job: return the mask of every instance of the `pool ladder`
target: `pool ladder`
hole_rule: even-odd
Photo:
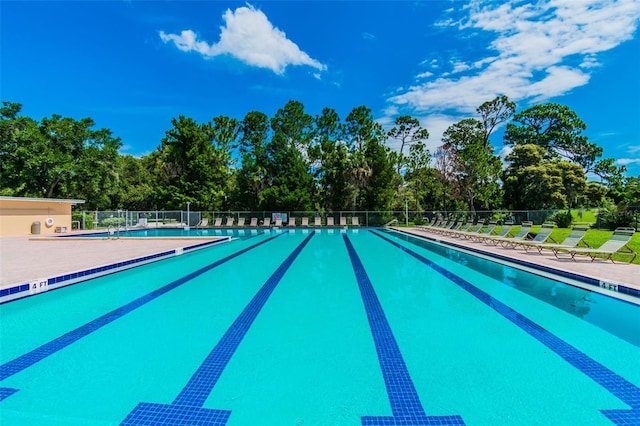
[[[118,239],[120,238],[119,233],[119,227],[117,227],[117,228],[110,225],[109,225],[107,229],[107,238],[108,240],[111,239],[111,236],[114,235],[113,239]]]

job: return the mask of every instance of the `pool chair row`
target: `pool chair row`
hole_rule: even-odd
[[[555,241],[551,236],[556,224],[550,223],[542,224],[540,229],[536,234],[531,233],[532,221],[523,221],[519,230],[511,236],[513,222],[506,221],[498,233],[494,233],[497,223],[491,220],[486,227],[480,222],[474,225],[472,221],[468,221],[466,225],[462,223],[447,223],[441,226],[433,225],[419,228],[427,231],[453,238],[460,238],[495,246],[499,245],[505,248],[521,248],[526,251],[537,250],[541,255],[545,249],[549,251],[559,258],[563,255],[567,255],[575,261],[577,255],[586,255],[593,261],[598,258],[613,261],[614,254],[631,256],[629,262],[633,262],[637,254],[629,245],[636,228],[626,227],[617,228],[606,242],[597,248],[591,247],[583,240],[589,228],[588,226],[578,225],[572,227],[569,234],[561,241]]]
[[[293,227],[298,226],[307,227],[311,226],[316,227],[326,226],[360,226],[359,217],[356,216],[350,217],[350,224],[347,217],[340,217],[339,221],[339,225],[336,225],[335,221],[333,217],[327,217],[323,225],[321,217],[313,217],[313,224],[309,224],[310,217],[302,217],[299,225],[296,217],[289,217],[288,221],[284,222],[280,219],[272,220],[268,217],[260,220],[256,217],[252,217],[247,225],[245,217],[240,217],[236,224],[235,217],[229,216],[223,222],[223,218],[216,218],[212,226],[217,227],[278,227],[282,226]],[[196,228],[202,228],[210,226],[207,218],[203,218],[196,226]]]

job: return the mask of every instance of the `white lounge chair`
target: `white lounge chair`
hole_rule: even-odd
[[[208,218],[202,218],[196,225],[195,227],[197,228],[201,228],[209,226],[208,225]]]
[[[558,254],[561,250],[568,250],[574,248],[578,248],[579,244],[586,244],[583,240],[589,227],[582,225],[573,226],[569,234],[562,242],[554,244],[548,243],[541,244],[537,244],[534,246],[538,251],[541,255],[543,250],[547,249],[552,251],[556,257],[559,257]],[[589,247],[587,244],[587,248]]]
[[[291,227],[295,227],[296,225],[296,218],[292,216],[290,216],[288,220],[287,226]]]
[[[326,219],[326,226],[334,226],[334,218],[332,216],[328,216]]]
[[[314,219],[314,227],[318,227],[322,226],[321,223],[321,217],[317,216]]]
[[[556,225],[552,223],[547,223],[542,225],[540,230],[533,239],[515,242],[512,244],[513,248],[521,246],[527,251],[529,247],[531,247],[539,244],[543,244],[549,239],[552,232]]]
[[[340,226],[345,227],[343,226],[347,226],[346,220],[347,218],[343,216],[341,216],[340,219]]]
[[[271,225],[271,219],[269,217],[265,217],[263,220],[262,225],[264,227],[270,227]]]
[[[282,226],[282,220],[280,219],[276,219],[273,225],[274,227],[278,227],[278,228]]]
[[[230,216],[228,216],[225,225],[227,227],[232,227],[234,225],[235,219],[234,217]]]
[[[256,217],[252,217],[249,224],[249,227],[257,227],[258,223],[258,219]]]
[[[305,217],[302,218],[301,226],[304,227],[308,227],[309,225],[309,218],[305,216]]]
[[[514,236],[510,237],[498,237],[490,238],[489,242],[495,245],[499,244],[506,248],[506,247],[510,246],[514,247],[519,241],[523,241],[527,236],[533,224],[531,221],[523,221],[520,230]]]
[[[605,260],[610,260],[615,263],[612,257],[615,253],[631,255],[632,259],[628,262],[632,263],[637,254],[627,245],[635,232],[635,228],[625,227],[621,227],[616,229],[610,238],[604,244],[597,248],[575,248],[567,250],[574,262],[576,254],[583,254],[589,256],[592,262],[597,258],[602,258]]]
[[[240,217],[238,220],[238,222],[237,226],[240,227],[244,227],[245,225],[245,219],[244,217]]]
[[[216,218],[213,225],[215,227],[221,227],[222,225],[222,218]]]
[[[357,216],[353,216],[351,220],[352,226],[359,226],[359,218]]]

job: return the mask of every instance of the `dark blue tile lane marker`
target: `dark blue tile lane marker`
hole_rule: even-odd
[[[348,251],[360,290],[372,334],[392,411],[393,416],[362,416],[362,425],[465,425],[462,417],[458,415],[444,416],[427,416],[423,408],[420,400],[383,309],[363,265],[347,235],[343,234],[343,239]]]
[[[63,349],[71,344],[119,318],[125,315],[168,292],[205,273],[279,236],[284,235],[285,231],[236,252],[189,274],[162,287],[136,299],[63,335],[19,357],[0,365],[0,380],[3,380],[31,366],[45,358]],[[0,396],[1,400],[11,395],[10,388],[0,388]]]
[[[139,403],[123,421],[120,426],[163,425],[199,425],[204,426],[225,425],[231,413],[229,410],[223,410],[202,408],[207,398],[215,386],[223,371],[259,313],[289,268],[314,235],[316,231],[312,231],[296,248],[267,280],[225,333],[171,404],[145,403]]]
[[[559,356],[603,387],[619,399],[630,406],[632,410],[599,410],[616,425],[640,425],[640,388],[606,367],[536,323],[450,271],[438,265],[410,249],[376,232],[370,232],[412,256],[444,276],[496,311],[553,351]]]

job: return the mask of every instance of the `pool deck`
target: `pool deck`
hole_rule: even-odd
[[[215,239],[183,239],[179,238],[165,239],[158,238],[136,239],[98,239],[34,238],[30,236],[0,237],[0,289],[43,277],[63,274],[115,263],[164,251],[189,246],[202,241]],[[395,228],[399,231],[468,247],[474,250],[490,255],[497,255],[555,269],[566,271],[608,282],[615,282],[640,291],[640,265],[607,261],[599,261],[591,262],[589,258],[579,257],[579,261],[573,261],[567,258],[557,259],[550,251],[540,255],[535,249],[527,252],[521,249],[516,250],[437,235],[417,228]]]
[[[177,248],[182,248],[206,241],[218,240],[218,237],[193,239],[177,238],[113,239],[73,239],[50,237],[16,236],[18,237],[0,237],[0,289],[9,287],[42,277],[47,277],[79,271],[105,265],[112,264]],[[66,236],[74,235],[69,232]]]
[[[392,227],[392,229],[418,236],[436,240],[458,246],[463,246],[488,255],[495,255],[549,268],[560,270],[608,282],[615,282],[640,291],[640,265],[620,262],[613,263],[608,260],[596,260],[592,262],[588,256],[576,256],[575,262],[568,256],[556,258],[551,251],[545,251],[541,254],[535,249],[527,251],[520,249],[504,248],[500,245],[495,246],[463,239],[444,236],[418,228],[398,228]]]

